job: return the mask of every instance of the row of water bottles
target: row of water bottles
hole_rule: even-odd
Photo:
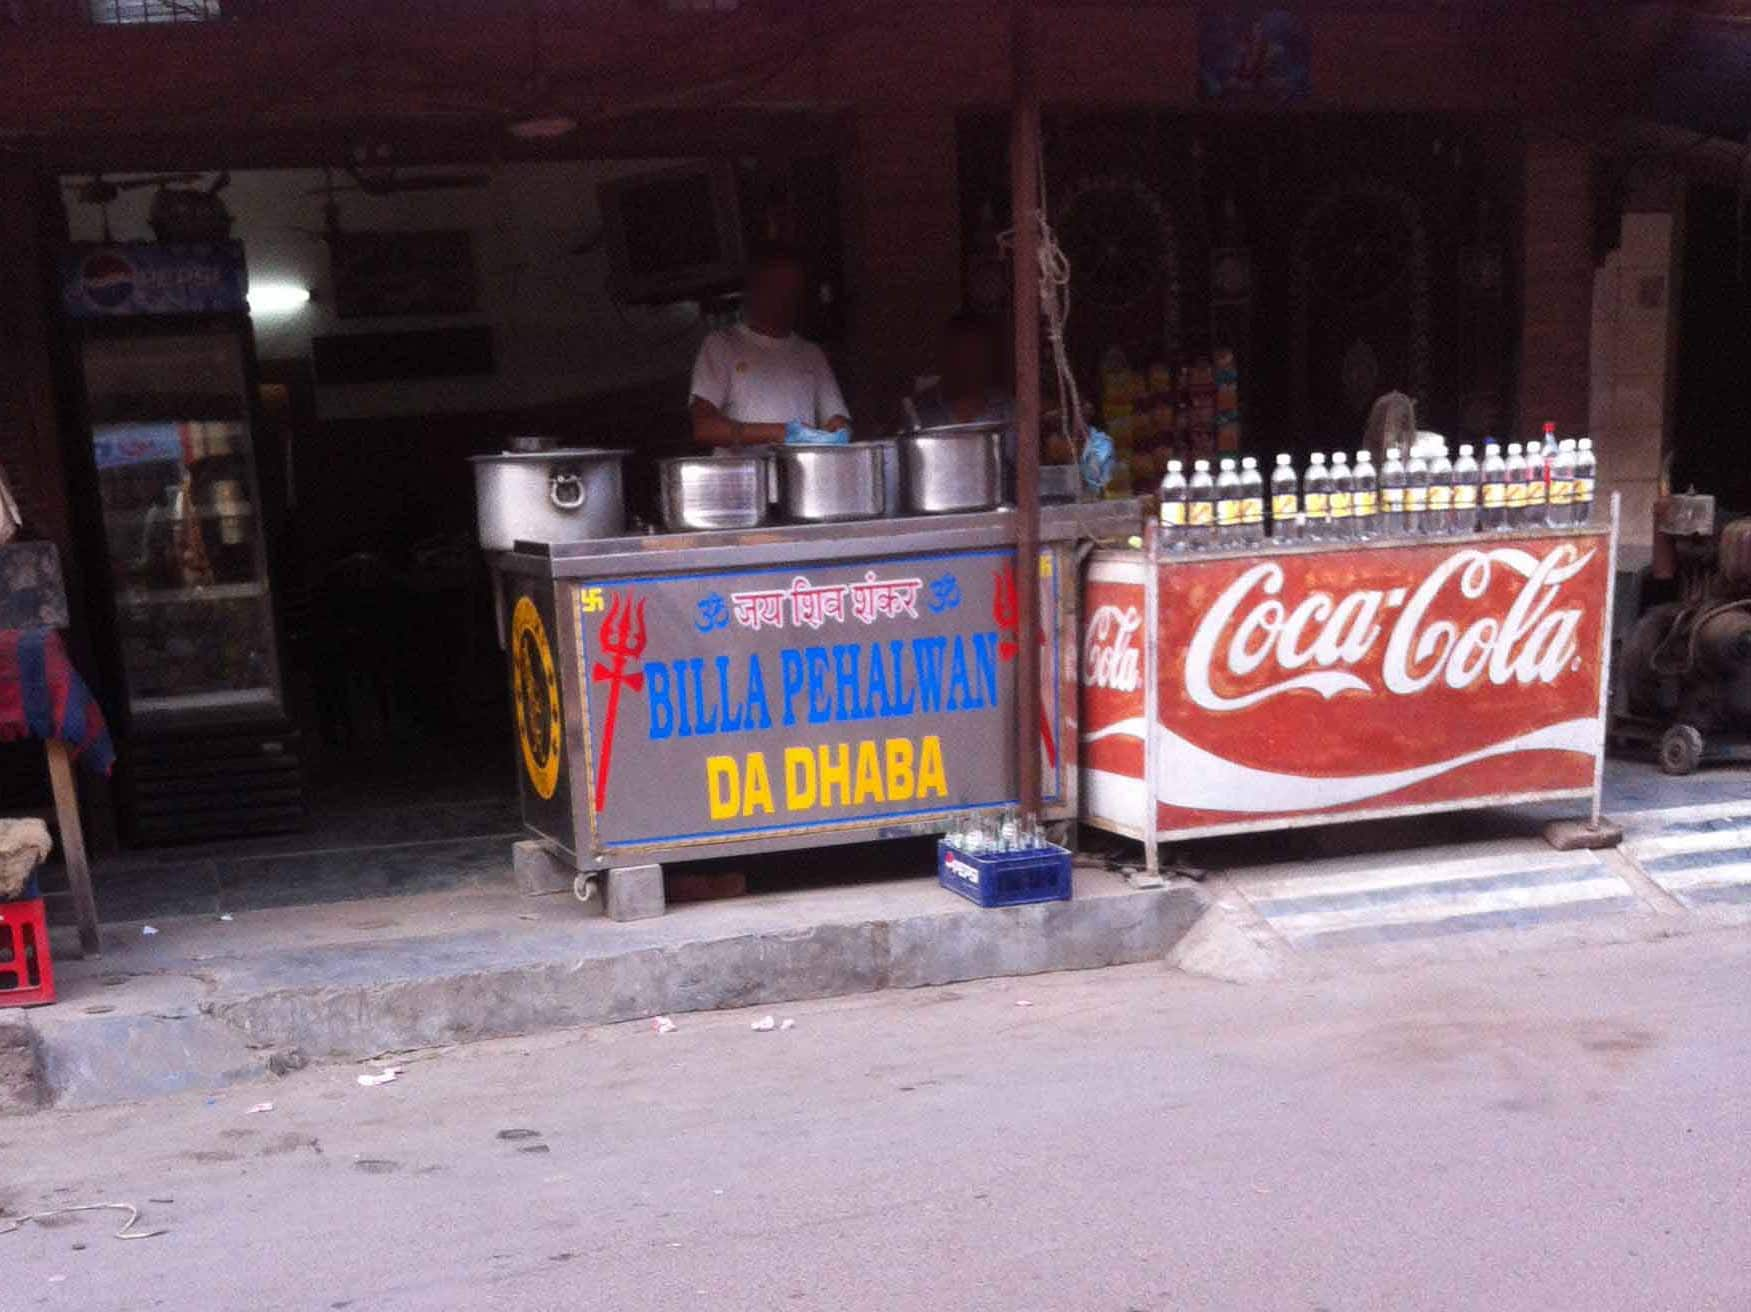
[[[1314,453],[1299,477],[1288,454],[1279,455],[1269,481],[1269,541],[1356,541],[1382,537],[1439,536],[1480,531],[1583,525],[1590,521],[1598,470],[1590,439],[1556,441],[1552,425],[1546,425],[1544,445],[1509,443],[1505,458],[1497,442],[1486,441],[1481,463],[1470,444],[1460,444],[1456,460],[1449,457],[1445,442],[1433,437],[1420,437],[1406,459],[1399,448],[1391,448],[1377,470],[1368,451],[1357,452],[1353,465],[1346,453]],[[1267,541],[1265,482],[1254,458],[1223,458],[1214,477],[1206,460],[1195,461],[1189,479],[1179,461],[1170,461],[1160,488],[1160,518],[1164,543],[1171,551],[1231,546]]]

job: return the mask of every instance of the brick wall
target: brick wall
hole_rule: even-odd
[[[1587,147],[1567,137],[1533,132],[1527,138],[1523,160],[1524,222],[1522,253],[1522,327],[1520,347],[1517,437],[1537,437],[1544,421],[1554,420],[1562,432],[1579,432],[1588,421],[1589,381],[1589,339],[1593,293],[1591,157]]]

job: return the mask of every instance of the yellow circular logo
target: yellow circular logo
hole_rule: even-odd
[[[514,608],[511,633],[514,707],[524,765],[537,794],[543,799],[551,799],[557,786],[562,738],[559,688],[551,647],[540,615],[531,597],[521,597]]]

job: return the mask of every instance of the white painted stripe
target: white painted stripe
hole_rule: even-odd
[[[1668,855],[1694,852],[1751,850],[1751,824],[1744,827],[1664,834],[1656,837],[1633,840],[1624,845],[1637,860],[1649,860]]]
[[[1663,870],[1650,873],[1656,883],[1670,891],[1706,886],[1751,883],[1751,859],[1717,865],[1680,869]]]
[[[1414,851],[1387,854],[1363,868],[1349,862],[1337,867],[1303,867],[1301,873],[1273,878],[1252,878],[1242,873],[1235,877],[1239,886],[1254,903],[1267,903],[1273,899],[1373,891],[1503,875],[1537,873],[1568,868],[1581,869],[1600,865],[1596,854],[1587,851],[1555,852],[1540,842],[1536,846],[1520,847],[1467,857],[1430,861],[1420,860]]]
[[[1652,835],[1673,824],[1720,819],[1743,819],[1751,824],[1751,802],[1740,801],[1700,804],[1689,806],[1628,813],[1622,818],[1627,833],[1634,836]]]
[[[1422,922],[1472,914],[1510,910],[1530,910],[1609,898],[1633,898],[1630,888],[1615,876],[1603,874],[1597,878],[1550,886],[1539,886],[1454,896],[1432,891],[1429,896],[1381,906],[1338,911],[1309,912],[1266,918],[1271,927],[1290,939],[1334,929]]]

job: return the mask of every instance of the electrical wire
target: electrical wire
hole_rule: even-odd
[[[124,1240],[137,1240],[160,1236],[169,1232],[161,1228],[148,1231],[134,1232],[133,1228],[139,1220],[140,1210],[132,1204],[121,1202],[103,1202],[90,1204],[66,1206],[27,1214],[16,1217],[0,1217],[0,1235],[11,1233],[21,1229],[26,1222],[37,1221],[69,1213],[102,1210],[121,1210],[128,1214],[123,1224],[114,1234],[114,1238]]]

